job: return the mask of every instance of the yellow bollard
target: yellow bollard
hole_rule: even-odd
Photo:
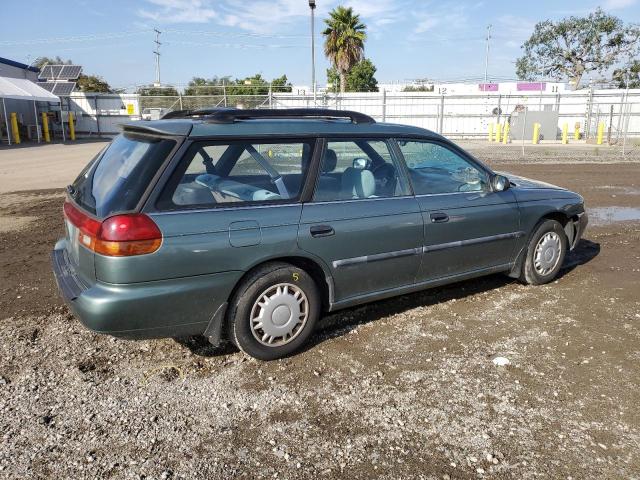
[[[604,132],[605,127],[605,123],[604,122],[600,122],[598,126],[597,135],[597,142],[596,140],[597,145],[602,145]]]
[[[488,141],[491,142],[493,141],[494,131],[494,124],[492,123],[489,124],[488,133]]]
[[[495,137],[495,141],[499,143],[501,142],[501,135],[502,125],[499,123],[497,123],[496,126]]]
[[[73,142],[75,139],[75,132],[74,119],[73,112],[68,113],[69,131],[70,138]]]
[[[17,116],[16,112],[11,112],[10,115],[10,120],[13,139],[14,143],[16,144],[20,144],[21,142],[19,130],[17,120]]]
[[[503,132],[502,133],[503,139],[502,143],[506,145],[508,143],[508,139],[510,130],[510,125],[509,123],[505,123],[503,128]]]
[[[568,123],[564,123],[563,125],[562,134],[562,144],[568,144]]]
[[[534,123],[533,127],[533,131],[532,144],[538,144],[539,140],[539,134],[540,124],[538,123]]]
[[[46,113],[43,111],[41,115],[42,119],[42,125],[43,135],[45,142],[50,142],[50,134],[48,122],[48,117]]]
[[[576,122],[574,126],[574,140],[579,140],[580,138],[580,123],[578,122]]]

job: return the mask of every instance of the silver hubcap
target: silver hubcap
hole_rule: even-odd
[[[308,318],[309,308],[307,297],[302,290],[293,284],[281,283],[268,288],[258,298],[252,307],[250,319],[251,331],[255,339],[262,344],[269,347],[282,346],[292,341],[303,330]]]
[[[561,250],[561,240],[558,234],[554,232],[549,232],[541,237],[535,248],[534,261],[534,266],[537,273],[541,275],[546,275],[556,267],[560,258]]]

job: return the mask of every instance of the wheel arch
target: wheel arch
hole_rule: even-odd
[[[286,255],[264,258],[249,267],[235,284],[228,297],[229,302],[233,298],[239,287],[247,277],[251,276],[255,271],[270,263],[287,263],[302,269],[310,275],[320,290],[320,294],[322,301],[322,310],[327,312],[334,300],[334,294],[333,277],[328,269],[321,260],[302,254],[297,253],[290,255]]]
[[[517,256],[513,266],[508,275],[510,278],[519,278],[524,262],[528,245],[532,235],[540,224],[546,220],[554,220],[561,224],[567,236],[568,244],[572,246],[576,233],[576,229],[575,224],[578,219],[577,215],[570,215],[558,209],[553,209],[541,214],[532,227],[526,234],[526,239],[522,247]]]

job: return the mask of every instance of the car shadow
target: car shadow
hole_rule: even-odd
[[[581,239],[573,250],[569,252],[565,259],[565,260],[557,278],[561,278],[568,273],[572,271],[577,267],[585,264],[591,261],[600,253],[601,249],[600,244],[586,239]]]
[[[424,290],[411,294],[403,295],[342,310],[335,313],[325,314],[319,320],[314,334],[304,347],[293,355],[309,350],[330,339],[346,335],[360,326],[419,307],[429,306],[493,290],[518,281],[503,274],[495,274]],[[575,249],[568,254],[558,276],[560,278],[578,267],[592,261],[600,252],[600,244],[582,238]],[[217,347],[211,345],[204,336],[173,339],[196,355],[204,357],[216,357],[239,351],[232,343],[226,342]]]

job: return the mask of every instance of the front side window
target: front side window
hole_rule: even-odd
[[[407,165],[411,182],[416,195],[429,194],[438,194],[464,192],[489,191],[488,175],[477,166],[454,151],[439,144],[425,141],[410,141],[400,140],[398,143]]]
[[[188,151],[161,196],[159,203],[159,208],[202,207],[213,206],[221,204],[241,204],[297,200],[300,197],[313,151],[313,141],[301,141],[282,143],[269,143],[245,141],[224,143],[196,143]]]
[[[357,139],[355,140],[329,140],[320,165],[320,171],[314,195],[314,201],[326,201],[394,197],[407,195],[408,191],[395,159],[386,140],[373,140]]]

